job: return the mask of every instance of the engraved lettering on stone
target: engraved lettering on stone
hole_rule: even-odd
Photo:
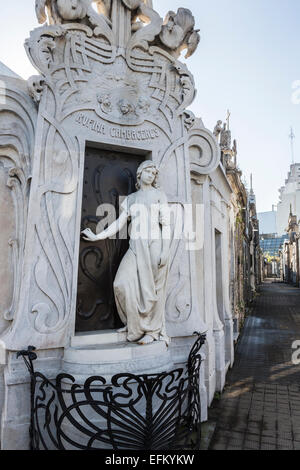
[[[79,124],[91,130],[100,134],[105,135],[105,125],[100,122],[96,120],[91,119],[87,116],[82,113],[80,113],[76,119],[75,121]]]
[[[154,128],[148,129],[136,130],[120,128],[118,128],[114,127],[110,129],[110,135],[112,138],[128,140],[137,141],[153,140],[159,138],[160,136],[159,130]]]

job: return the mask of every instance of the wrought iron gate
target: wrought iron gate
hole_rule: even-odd
[[[200,350],[205,341],[205,335],[197,334],[197,339],[191,350],[186,368],[153,375],[118,374],[114,376],[108,385],[104,377],[94,376],[87,379],[84,385],[77,385],[72,375],[60,374],[53,382],[34,369],[34,361],[37,357],[34,347],[29,346],[27,350],[18,352],[18,357],[22,356],[31,376],[31,411],[30,444],[32,450],[97,450],[102,449],[125,450],[158,450],[199,449],[201,433],[201,413],[199,383],[201,360]]]

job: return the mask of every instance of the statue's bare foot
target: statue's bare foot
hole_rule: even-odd
[[[145,345],[153,343],[155,341],[153,337],[149,335],[146,335],[138,341],[138,344],[143,345]]]
[[[117,333],[124,333],[128,331],[127,326],[126,326],[124,327],[123,327],[117,330]]]

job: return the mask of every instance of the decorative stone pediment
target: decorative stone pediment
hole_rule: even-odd
[[[179,62],[163,48],[151,44],[162,28],[162,21],[157,13],[142,3],[140,10],[151,22],[132,34],[124,50],[117,47],[118,39],[114,31],[103,19],[103,15],[98,15],[98,26],[93,28],[81,23],[74,23],[45,26],[33,31],[26,43],[27,52],[34,66],[41,72],[42,76],[30,80],[30,91],[35,100],[39,101],[44,80],[52,89],[54,94],[59,94],[60,108],[62,112],[72,109],[92,109],[100,117],[116,124],[136,125],[141,124],[147,115],[148,120],[164,121],[170,129],[173,120],[182,115],[195,97],[195,86],[193,77],[185,65]]]
[[[152,8],[152,2],[147,0],[36,0],[36,12],[39,23],[53,25],[77,23],[91,27],[95,36],[108,36],[108,28],[123,34],[128,40],[132,34],[138,33],[134,39],[140,38],[140,46],[146,41],[163,49],[176,58],[178,58],[183,50],[187,49],[186,59],[195,52],[200,41],[199,30],[195,30],[195,20],[190,10],[180,7],[177,12],[170,11],[167,15],[164,22]]]

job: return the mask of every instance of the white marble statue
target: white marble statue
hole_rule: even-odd
[[[87,17],[96,20],[96,11],[92,8],[92,4],[96,4],[99,15],[103,14],[107,17],[111,17],[112,4],[112,0],[35,0],[35,7],[38,20],[41,24],[46,23],[48,15],[50,24],[64,22],[79,21],[83,20]],[[123,5],[130,10],[133,11],[138,9],[142,3],[152,8],[152,0],[122,0]]]
[[[144,161],[137,170],[137,187],[138,191],[128,196],[121,205],[122,211],[119,218],[104,231],[96,235],[89,229],[82,231],[84,239],[93,242],[115,236],[127,223],[129,218],[131,222],[131,229],[130,246],[121,263],[114,282],[114,292],[119,315],[125,326],[121,331],[126,331],[128,341],[142,344],[149,344],[154,341],[163,340],[168,344],[169,340],[166,334],[165,325],[166,284],[167,280],[170,248],[169,212],[166,194],[157,188],[158,170],[152,161]],[[132,236],[139,232],[143,222],[141,214],[146,215],[147,229],[143,236]]]

